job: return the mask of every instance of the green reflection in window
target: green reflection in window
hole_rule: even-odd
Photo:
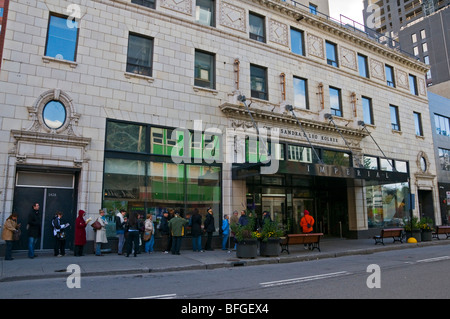
[[[146,148],[146,127],[139,125],[115,122],[109,121],[107,124],[106,150],[110,150],[141,153],[145,152]]]

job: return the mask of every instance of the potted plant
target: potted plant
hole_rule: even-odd
[[[278,223],[270,221],[266,221],[260,231],[258,236],[261,241],[260,248],[260,256],[279,256],[281,248],[280,245],[280,239],[284,234],[283,229],[278,226]]]
[[[404,227],[406,232],[406,236],[407,238],[414,237],[419,243],[421,240],[421,231],[419,227],[419,222],[417,217],[413,217],[411,220],[407,219],[404,220]]]
[[[422,241],[432,241],[432,235],[433,227],[432,229],[433,222],[431,218],[425,217],[423,218],[422,218],[418,224],[421,231],[421,237]]]
[[[248,224],[244,225],[237,224],[231,225],[231,229],[235,234],[235,238],[237,242],[236,253],[237,258],[257,258],[257,244],[258,232],[253,231],[255,223],[255,219],[251,217],[248,220]]]

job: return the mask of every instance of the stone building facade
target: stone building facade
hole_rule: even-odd
[[[0,76],[0,146],[1,219],[5,220],[12,211],[18,212],[23,225],[33,201],[41,202],[44,230],[40,248],[48,248],[52,240],[49,230],[49,221],[56,210],[63,210],[69,222],[74,221],[77,210],[82,209],[95,219],[100,208],[105,208],[110,222],[107,235],[114,237],[113,214],[120,209],[153,214],[157,222],[165,210],[177,209],[186,217],[196,208],[204,215],[209,207],[213,208],[217,229],[223,215],[236,210],[270,211],[272,217],[294,233],[304,209],[310,210],[317,220],[317,230],[328,234],[361,237],[378,228],[400,223],[409,208],[418,216],[420,204],[418,196],[412,196],[415,205],[410,205],[410,192],[426,191],[433,201],[431,215],[438,225],[436,169],[425,80],[427,66],[310,12],[291,1],[267,0],[225,0],[205,1],[183,0],[131,1],[127,0],[25,1],[10,1]],[[278,170],[265,175],[259,162],[268,158],[260,154],[270,145],[272,162],[278,161]],[[267,142],[255,140],[255,125],[268,134]],[[17,250],[25,247],[25,242],[16,244]]]

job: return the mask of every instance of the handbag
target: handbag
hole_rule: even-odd
[[[143,239],[145,241],[149,241],[151,239],[152,233],[153,232],[144,232]]]
[[[97,220],[95,222],[91,224],[91,225],[94,230],[98,230],[102,228],[102,227],[101,223]]]
[[[20,238],[21,234],[21,230],[19,229],[17,229],[17,230],[13,232],[13,241],[18,241]]]

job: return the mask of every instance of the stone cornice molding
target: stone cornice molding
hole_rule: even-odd
[[[91,143],[91,138],[80,137],[72,135],[66,135],[47,133],[41,132],[37,132],[18,130],[11,130],[11,134],[13,138],[17,141],[26,141],[43,144],[58,145],[69,146],[73,146],[85,148]]]
[[[295,118],[287,113],[279,113],[253,108],[249,108],[250,112],[256,121],[261,120],[267,121],[272,125],[284,128],[286,125],[291,126],[299,126]],[[245,119],[250,118],[246,109],[245,106],[231,103],[225,103],[219,106],[222,112],[227,115],[227,117],[238,119]],[[317,131],[329,132],[339,134],[338,130],[332,125],[322,122],[309,119],[299,118],[299,120],[305,130],[310,129]],[[352,129],[347,127],[337,126],[343,135],[352,138],[361,139],[369,135],[363,130]]]
[[[297,20],[302,19],[301,21],[321,30],[327,32],[351,42],[397,62],[397,63],[401,63],[420,72],[425,73],[431,68],[427,65],[391,48],[389,48],[369,38],[364,37],[362,32],[353,32],[346,28],[320,16],[312,14],[307,11],[280,0],[243,0],[247,2],[257,3],[268,8],[289,16]]]

